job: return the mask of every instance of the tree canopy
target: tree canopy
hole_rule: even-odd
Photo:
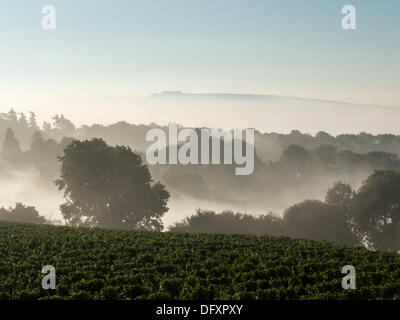
[[[162,230],[162,223],[161,218],[168,209],[167,204],[170,195],[161,183],[153,183],[148,167],[142,163],[141,157],[133,152],[129,147],[121,146],[109,146],[101,139],[96,139],[81,141],[74,140],[64,151],[64,156],[60,157],[61,164],[61,176],[56,182],[59,190],[63,190],[66,202],[60,206],[61,211],[68,224],[131,229]]]
[[[0,208],[0,220],[10,221],[15,222],[20,222],[38,224],[42,224],[46,223],[46,219],[39,215],[38,211],[32,206],[26,206],[21,203],[16,203],[14,208],[10,207],[9,209],[5,209],[4,207]]]
[[[351,209],[354,215],[358,233],[372,248],[382,250],[391,250],[395,251],[400,250],[400,173],[396,171],[380,170],[376,170],[373,174],[369,176],[354,196]]]
[[[310,239],[326,240],[341,244],[352,246],[360,243],[356,236],[352,231],[351,226],[345,212],[338,207],[316,200],[306,200],[291,207],[285,211],[283,218],[287,228],[286,232],[290,237],[300,238],[304,237]]]
[[[12,129],[8,128],[10,129],[7,129],[5,137],[2,151],[4,156],[8,161],[13,162],[17,161],[22,151],[21,150],[19,142],[16,138],[14,133]]]

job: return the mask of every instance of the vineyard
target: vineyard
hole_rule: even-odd
[[[393,253],[375,252],[360,248],[349,248],[324,242],[264,236],[195,234],[126,231],[48,226],[0,222],[0,299],[214,299],[400,299],[400,255]],[[345,275],[340,272],[344,265],[353,265],[356,270],[356,290],[344,290],[340,284]],[[53,265],[56,270],[56,290],[46,290],[40,285],[44,276],[41,272],[44,265]]]

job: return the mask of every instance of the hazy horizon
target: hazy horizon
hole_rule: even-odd
[[[367,132],[373,134],[400,134],[400,106],[369,105],[305,98],[271,95],[224,93],[207,93],[165,92],[144,97],[113,97],[73,100],[55,106],[50,110],[34,107],[27,107],[11,106],[18,112],[25,112],[34,111],[38,118],[39,122],[48,121],[56,114],[62,114],[79,126],[97,124],[108,125],[122,121],[135,124],[146,124],[155,123],[161,125],[166,125],[171,122],[176,122],[187,127],[251,128],[264,132],[288,133],[295,130],[314,135],[321,130],[333,135],[344,134],[357,134],[361,132]],[[3,111],[10,109],[4,106]]]
[[[2,72],[0,76],[0,109],[5,111],[12,107],[21,111],[32,110],[47,119],[50,115],[61,113],[78,123],[108,123],[127,119],[134,123],[149,123],[154,110],[147,116],[144,109],[148,104],[145,98],[153,93],[171,90],[196,93],[223,92],[242,94],[265,94],[380,106],[389,105],[400,106],[400,43],[397,32],[400,28],[400,21],[396,13],[400,7],[398,0],[374,1],[351,1],[357,10],[357,30],[343,30],[341,25],[343,1],[326,1],[308,0],[300,2],[287,0],[279,1],[189,1],[173,0],[168,2],[157,0],[139,2],[118,0],[112,2],[88,0],[84,2],[55,0],[51,3],[56,11],[57,24],[55,30],[43,30],[41,9],[47,2],[43,0],[28,1],[17,0],[0,2],[0,65]],[[193,106],[188,105],[184,109],[193,108],[193,113],[188,113],[188,117],[199,117],[200,125],[212,125],[211,120],[220,118],[222,114],[211,112],[208,120]],[[156,108],[162,121],[179,121],[186,125],[193,125],[187,117],[187,124],[173,117],[181,109],[162,111],[163,105]],[[260,127],[256,119],[242,110],[243,123],[232,119],[233,126]],[[295,123],[303,120],[287,115],[271,120],[272,124],[286,120]],[[337,131],[348,130],[353,120]],[[278,131],[273,127],[265,127],[265,131]],[[129,98],[134,100],[133,105],[128,103]],[[375,127],[376,133],[384,128]],[[222,122],[217,126],[227,126]],[[283,126],[282,132],[289,130]]]

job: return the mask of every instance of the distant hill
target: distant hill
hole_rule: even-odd
[[[131,96],[108,96],[65,101],[41,116],[48,119],[56,113],[63,114],[73,121],[77,126],[84,124],[99,124],[108,125],[121,121],[125,121],[129,123],[144,124],[156,123],[164,126],[170,122],[177,122],[184,126],[196,127],[200,126],[209,127],[236,128],[254,128],[262,132],[288,133],[293,130],[298,130],[305,133],[315,134],[320,131],[324,131],[332,135],[347,133],[356,134],[363,132],[374,134],[400,134],[400,106],[391,106],[351,103],[344,101],[336,101],[317,99],[310,97],[295,97],[275,95],[231,93],[189,93],[178,91],[167,91],[143,97]]]
[[[319,131],[325,131],[331,134],[354,133],[367,132],[373,134],[381,134],[385,133],[400,134],[398,123],[400,122],[400,106],[390,106],[367,104],[361,104],[304,97],[295,97],[274,95],[252,94],[218,93],[186,93],[178,91],[167,91],[157,94],[153,94],[145,100],[154,105],[167,107],[170,111],[169,117],[185,125],[191,125],[195,122],[214,127],[252,127],[264,132],[270,132],[287,133],[294,129],[313,134]],[[192,114],[194,120],[188,119]]]
[[[258,94],[249,94],[227,93],[187,93],[180,91],[162,91],[164,92],[151,94],[148,98],[175,99],[215,99],[236,101],[249,102],[255,103],[270,102],[274,100],[284,100],[291,101],[318,102],[338,104],[342,104],[363,106],[363,104],[352,103],[330,100],[316,99],[310,98],[296,97],[276,95]]]
[[[400,299],[400,255],[393,253],[373,252],[363,248],[349,248],[318,241],[296,240],[283,237],[142,232],[48,226],[0,222],[0,299],[194,299],[210,300],[217,299]],[[44,264],[56,267],[56,290],[43,290],[41,286],[42,276],[41,271]],[[344,265],[353,265],[356,270],[356,290],[343,290],[341,284],[343,275],[341,271]]]

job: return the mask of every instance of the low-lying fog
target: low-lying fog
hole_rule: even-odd
[[[77,125],[88,124],[109,124],[121,121],[137,124],[155,123],[165,125],[173,121],[186,126],[198,127],[203,126],[225,128],[254,128],[262,132],[270,132],[287,133],[294,129],[313,134],[319,131],[323,131],[333,134],[369,132],[373,134],[382,133],[400,134],[400,107],[369,106],[337,102],[263,95],[197,94],[185,94],[177,92],[170,92],[143,98],[109,98],[81,101],[69,101],[54,105],[50,108],[34,108],[19,106],[14,107],[21,112],[34,111],[40,120],[47,120],[56,113],[63,114]],[[170,211],[164,217],[165,226],[170,225],[186,216],[194,214],[197,208],[210,209],[217,211],[228,210],[258,214],[271,212],[282,213],[285,208],[307,198],[323,199],[326,189],[339,179],[336,177],[322,177],[323,182],[300,190],[296,189],[280,195],[279,199],[269,199],[262,189],[259,195],[254,193],[254,198],[268,199],[260,203],[251,199],[246,203],[218,202],[196,197],[171,190],[172,195],[169,204]],[[62,193],[58,191],[53,182],[40,177],[35,171],[10,171],[3,168],[0,172],[0,205],[7,207],[19,202],[36,207],[40,214],[51,220],[62,220],[58,207],[63,202]],[[357,188],[368,173],[364,173],[347,182]],[[276,155],[270,157],[264,154],[265,159],[276,158]]]
[[[326,177],[322,183],[317,185],[308,186],[299,190],[289,190],[282,193],[278,199],[270,199],[270,205],[261,204],[268,201],[268,195],[261,189],[258,195],[254,194],[254,198],[260,198],[259,202],[239,203],[232,203],[221,201],[212,201],[187,195],[175,190],[171,190],[171,197],[168,204],[169,210],[163,218],[164,226],[167,227],[182,219],[195,213],[197,208],[212,210],[219,212],[226,210],[230,210],[234,212],[244,212],[254,214],[264,214],[273,212],[279,215],[287,208],[292,205],[308,198],[323,200],[327,188],[331,186],[339,178],[335,177]],[[55,185],[47,179],[41,178],[39,174],[33,170],[23,171],[9,170],[0,170],[0,183],[1,187],[0,198],[1,206],[7,207],[12,206],[17,202],[36,207],[40,215],[53,222],[63,224],[63,219],[58,206],[64,202],[62,191],[58,191]],[[351,183],[353,187],[358,187],[367,176],[367,172],[366,174],[358,177],[353,176],[352,181],[346,181]]]
[[[6,207],[14,206],[16,202],[20,202],[25,205],[34,206],[38,210],[39,214],[44,216],[51,221],[62,220],[62,216],[59,210],[59,205],[63,202],[62,193],[57,190],[56,186],[46,179],[40,177],[38,173],[32,170],[28,171],[4,170],[0,170],[0,202],[1,206]]]
[[[41,178],[36,171],[14,171],[0,172],[0,201],[1,205],[7,208],[15,205],[16,202],[21,202],[26,205],[34,206],[38,210],[41,215],[54,222],[62,222],[63,218],[59,210],[59,206],[63,201],[62,192],[58,191],[55,185],[46,179]],[[187,216],[194,214],[198,208],[220,211],[227,210],[255,213],[264,213],[270,210],[259,207],[259,208],[248,206],[241,206],[218,202],[209,201],[188,196],[173,192],[168,205],[169,210],[165,215],[163,220],[166,227]]]

